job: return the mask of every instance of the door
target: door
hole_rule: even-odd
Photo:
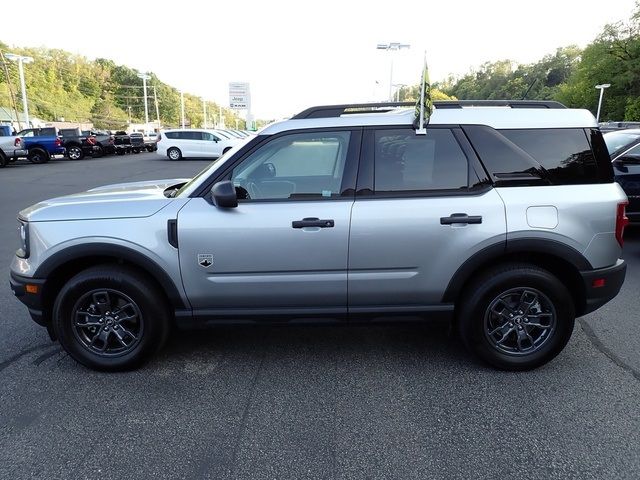
[[[506,242],[506,229],[504,204],[494,189],[480,183],[473,163],[466,156],[474,154],[468,145],[463,149],[464,136],[456,128],[439,128],[429,127],[427,135],[416,135],[412,129],[383,129],[367,130],[364,141],[357,195],[352,214],[349,263],[349,312],[422,311],[440,303],[451,278],[466,259],[487,246]]]
[[[201,144],[202,152],[202,156],[206,158],[219,158],[222,154],[222,144],[221,139],[217,136],[210,132],[202,132],[202,139]]]
[[[195,311],[210,316],[306,314],[333,315],[346,313],[348,238],[356,169],[354,152],[358,151],[360,136],[359,131],[339,130],[281,134],[263,143],[215,180],[233,180],[239,199],[238,207],[225,209],[215,207],[208,198],[194,198],[178,213],[180,263],[185,290]]]

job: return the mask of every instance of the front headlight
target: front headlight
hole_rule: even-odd
[[[19,219],[19,231],[21,246],[19,250],[16,253],[17,256],[23,258],[29,258],[29,226],[28,222]]]

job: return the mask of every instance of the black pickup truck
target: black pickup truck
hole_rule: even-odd
[[[114,154],[116,150],[114,143],[114,136],[110,133],[105,131],[95,130],[83,130],[82,135],[95,138],[95,145],[99,148],[94,148],[93,153],[92,152],[93,157],[100,157],[104,155]]]
[[[87,155],[93,155],[94,151],[98,150],[96,139],[90,135],[84,135],[82,131],[78,128],[68,128],[66,129],[59,129],[58,134],[62,139],[62,143],[66,150],[65,155],[71,160],[79,160],[83,158]]]
[[[132,147],[131,140],[128,134],[124,131],[116,131],[114,135],[114,146],[118,155],[123,155],[132,151]]]

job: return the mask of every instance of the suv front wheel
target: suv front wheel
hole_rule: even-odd
[[[466,347],[489,364],[504,370],[530,370],[551,361],[566,345],[573,331],[575,315],[573,300],[565,286],[550,272],[530,264],[505,264],[487,271],[472,282],[462,294],[462,303],[457,317],[460,336]]]
[[[168,308],[158,299],[163,297],[145,276],[130,268],[105,265],[91,268],[81,272],[69,280],[63,287],[56,300],[53,311],[53,328],[61,344],[70,356],[87,367],[105,371],[117,371],[135,368],[165,343],[169,327]]]

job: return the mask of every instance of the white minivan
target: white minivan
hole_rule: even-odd
[[[166,156],[171,160],[179,160],[182,158],[218,158],[242,140],[235,138],[229,138],[218,133],[212,130],[200,129],[173,129],[171,130],[165,130],[160,132],[157,139],[157,153],[162,156]]]

